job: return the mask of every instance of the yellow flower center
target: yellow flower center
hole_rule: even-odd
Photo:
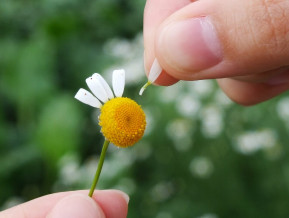
[[[101,108],[101,113],[99,119],[99,124],[102,128],[101,130],[106,139],[113,143],[115,145],[121,147],[126,147],[131,146],[141,139],[144,133],[146,125],[145,115],[140,105],[139,105],[134,101],[128,98],[122,97],[118,97],[110,100],[104,104]]]

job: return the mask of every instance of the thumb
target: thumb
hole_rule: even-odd
[[[89,218],[105,218],[104,212],[103,211],[99,205],[91,198],[85,195],[81,194],[73,194],[68,196],[67,196],[60,200],[54,207],[50,213],[47,217],[48,218],[78,218],[82,217]]]
[[[271,76],[273,71],[289,64],[289,48],[288,44],[289,40],[288,28],[289,14],[289,1],[273,0],[274,1],[230,0],[203,0],[189,3],[166,18],[159,27],[155,35],[155,56],[166,73],[179,80],[193,80],[217,78],[227,78],[247,76],[245,79],[250,81],[250,75],[270,71]],[[254,76],[254,80],[260,81],[259,79]]]

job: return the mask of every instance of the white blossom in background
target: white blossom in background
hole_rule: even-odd
[[[236,138],[235,149],[239,152],[246,155],[252,154],[262,149],[270,148],[276,145],[277,139],[276,135],[274,131],[270,129],[264,129],[266,130],[256,131],[252,131],[243,133]]]
[[[195,81],[187,82],[189,86],[190,92],[195,93],[197,97],[199,97],[204,98],[209,96],[214,90],[214,82],[211,80],[197,80],[199,81]]]
[[[121,190],[129,195],[132,195],[137,189],[137,187],[134,180],[130,178],[123,178],[119,180],[117,184],[117,185],[111,188],[114,189]]]
[[[69,186],[70,186],[80,181],[82,177],[80,169],[79,162],[75,156],[71,155],[64,155],[60,161],[60,169],[59,178],[61,181],[62,185]]]
[[[142,58],[140,59],[135,58],[135,59],[131,61],[123,62],[121,64],[117,65],[113,65],[105,70],[104,73],[104,77],[107,78],[108,78],[111,73],[112,70],[120,67],[126,71],[126,84],[128,85],[137,84],[145,78],[145,74],[144,69],[143,62]]]
[[[175,140],[173,140],[173,144],[176,150],[180,152],[185,152],[189,150],[189,149],[193,147],[194,143],[194,142],[191,137],[187,137],[185,138],[181,141]]]
[[[122,65],[125,70],[126,68],[127,74],[127,81],[126,79],[127,84],[137,84],[145,78],[144,66],[143,62],[143,58],[141,56],[140,58],[136,58],[132,61],[127,63],[125,63]]]
[[[94,157],[82,165],[80,165],[79,161],[75,155],[68,154],[68,155],[63,156],[59,163],[59,167],[60,171],[58,179],[54,185],[53,191],[56,192],[61,191],[64,189],[69,188],[73,186],[81,186],[86,187],[91,184],[91,175],[93,175],[94,171],[98,161],[96,157]]]
[[[173,142],[173,144],[176,150],[182,152],[188,151],[193,145],[192,137],[193,137],[193,125],[192,121],[185,119],[176,119],[169,122],[166,127],[166,131],[167,135]]]
[[[201,128],[203,135],[209,138],[214,138],[218,136],[223,130],[224,126],[223,116],[222,112],[218,107],[214,106],[208,106],[202,109],[201,120],[202,123]]]
[[[218,88],[215,93],[214,99],[216,104],[219,106],[227,107],[232,105],[233,103],[233,101],[219,88]]]
[[[180,82],[178,82],[172,86],[164,87],[166,88],[161,88],[158,93],[158,97],[160,102],[165,103],[175,102],[177,100],[179,95],[183,93],[184,91],[182,90],[184,83]]]
[[[14,197],[11,197],[8,199],[1,205],[0,210],[1,211],[3,211],[12,207],[16,206],[25,202],[25,200],[20,197],[12,196]]]
[[[137,35],[134,40],[130,41],[126,39],[120,38],[114,38],[108,41],[104,44],[103,49],[105,53],[119,59],[130,59],[134,57],[136,53],[140,50],[139,46],[141,42],[142,38],[141,34]],[[143,47],[142,44],[141,47]]]
[[[193,174],[191,175],[197,176],[201,178],[207,178],[212,174],[213,170],[213,164],[210,159],[209,159],[206,157],[195,157],[191,162],[189,166],[189,171]]]
[[[135,158],[130,150],[124,150],[114,146],[111,146],[110,149],[111,153],[111,157],[107,159],[103,167],[102,176],[102,181],[99,182],[100,186],[101,185],[106,183],[106,181],[110,181],[115,178],[122,174],[127,169],[132,166],[135,160]]]
[[[184,116],[189,118],[193,118],[197,116],[199,111],[201,107],[201,103],[198,99],[194,97],[190,94],[186,94],[179,96],[177,99],[176,108],[179,113]]]
[[[147,106],[142,109],[144,110],[146,115],[146,119],[147,123],[148,123],[151,125],[147,125],[144,135],[145,136],[149,135],[154,129],[156,124],[155,121],[156,121],[158,116],[160,116],[159,109],[153,106],[149,107]]]
[[[157,184],[153,187],[150,194],[151,194],[151,200],[157,202],[162,202],[170,198],[174,192],[174,187],[172,183],[168,181],[164,181]]]
[[[169,138],[174,139],[181,140],[192,133],[192,123],[190,120],[184,119],[175,119],[171,121],[170,121],[167,126],[166,129],[167,134]]]
[[[278,116],[283,120],[288,129],[289,129],[289,97],[285,98],[284,98],[280,100],[279,101],[276,108]]]
[[[111,66],[104,71],[104,77],[109,77],[110,73],[113,69],[119,69],[117,68],[125,69],[126,73],[126,84],[137,84],[145,78],[144,66],[143,61],[143,41],[142,34],[138,34],[133,41],[129,41],[125,39],[113,39],[107,42],[104,46],[104,51],[108,54],[115,57],[119,60],[119,65]]]
[[[117,58],[127,58],[132,54],[130,53],[131,47],[131,42],[126,39],[114,38],[105,43],[103,47],[103,51],[107,54]]]
[[[162,211],[158,212],[158,214],[156,216],[156,218],[173,218],[172,214],[168,212]]]
[[[63,187],[69,187],[76,186],[84,188],[91,184],[92,176],[95,171],[95,167],[99,161],[97,157],[93,156],[84,163],[85,164],[80,165],[79,161],[72,155],[66,155],[61,159],[60,164],[60,173],[59,177],[54,186],[54,191],[58,191],[63,190]],[[126,170],[133,165],[134,160],[135,161],[136,157],[134,154],[134,150],[128,150],[124,151],[114,146],[110,146],[108,150],[111,154],[111,157],[107,159],[103,167],[102,178],[98,185],[101,187],[107,188],[105,185],[107,181],[112,181],[120,175]],[[135,191],[135,189],[127,187],[130,183],[126,180],[118,180],[118,183],[114,186],[124,191],[129,191],[130,194]]]
[[[219,217],[215,214],[211,213],[208,213],[204,214],[196,218],[217,218]]]
[[[153,150],[151,144],[149,144],[149,142],[144,141],[146,140],[142,140],[137,144],[139,145],[132,150],[133,154],[134,155],[136,159],[140,160],[144,160],[150,157],[153,152]]]

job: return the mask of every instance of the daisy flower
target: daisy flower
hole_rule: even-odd
[[[101,127],[101,131],[105,138],[105,140],[101,154],[96,174],[89,195],[92,196],[94,190],[98,180],[102,167],[107,148],[110,142],[119,147],[126,147],[131,146],[141,139],[144,133],[146,125],[145,115],[140,105],[139,105],[133,100],[126,97],[122,97],[125,84],[125,70],[115,70],[113,73],[112,80],[113,92],[108,84],[100,74],[95,73],[90,77],[86,79],[86,83],[92,93],[82,88],[76,93],[75,98],[83,103],[100,109],[99,124]]]

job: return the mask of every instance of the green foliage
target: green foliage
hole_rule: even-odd
[[[78,102],[72,97],[80,87],[86,88],[85,79],[94,72],[100,72],[111,82],[111,70],[124,67],[127,73],[125,95],[134,99],[141,104],[147,115],[147,128],[144,138],[132,148],[118,149],[110,145],[98,188],[116,188],[126,191],[131,197],[128,217],[155,217],[159,218],[186,217],[206,218],[227,217],[269,217],[280,218],[287,217],[289,213],[289,161],[288,157],[289,103],[288,93],[257,106],[245,108],[237,105],[228,100],[213,81],[180,82],[172,87],[149,87],[141,98],[138,94],[139,88],[145,83],[142,61],[143,48],[141,35],[142,25],[142,13],[145,2],[141,0],[128,1],[118,0],[81,1],[73,0],[45,0],[40,1],[3,0],[0,5],[0,99],[0,204],[2,208],[52,192],[79,189],[89,189],[96,167],[103,140],[97,121],[98,113],[92,108]]]
[[[66,95],[64,96],[58,96],[50,102],[47,102],[46,106],[40,116],[35,134],[36,137],[35,142],[38,148],[43,154],[47,162],[51,165],[56,164],[63,155],[70,152],[76,152],[80,137],[80,133],[79,129],[80,125],[80,116],[81,114],[78,108],[76,108],[74,100],[70,96]]]

